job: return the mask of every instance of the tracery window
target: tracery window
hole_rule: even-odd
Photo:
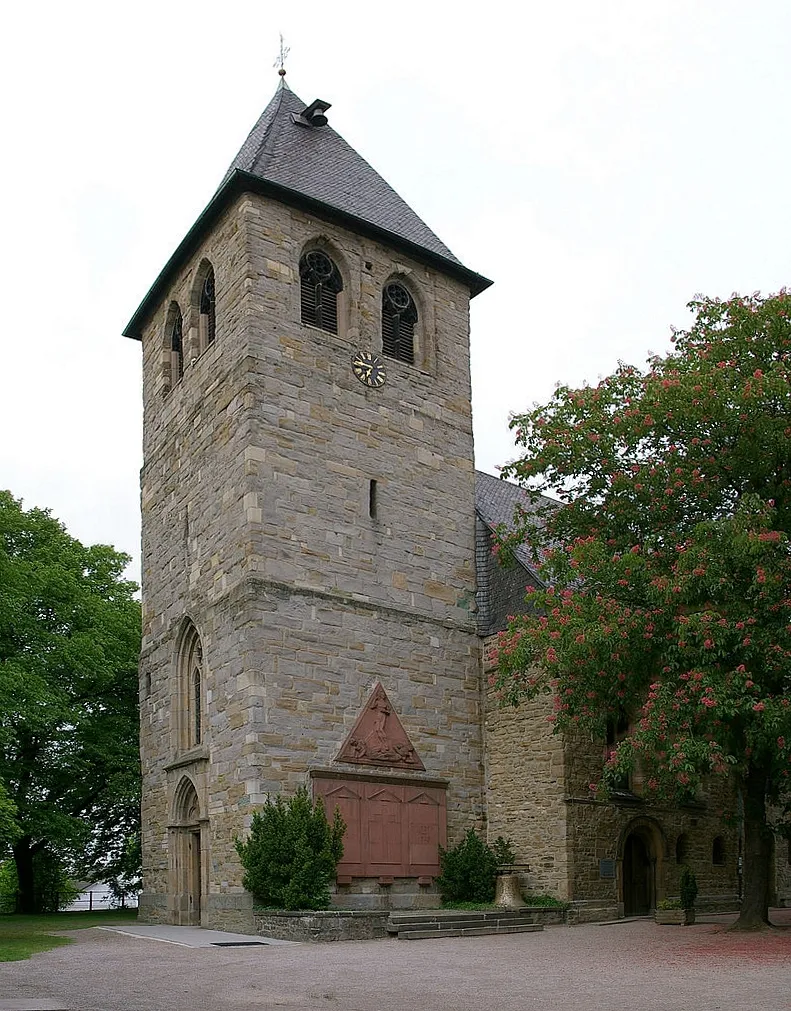
[[[179,655],[179,659],[180,743],[184,750],[198,745],[202,742],[204,681],[203,674],[203,651],[200,637],[194,626],[190,624],[183,635]]]
[[[412,364],[414,363],[414,336],[418,315],[414,300],[405,286],[397,282],[391,282],[384,287],[382,301],[382,335],[383,353],[388,356]]]
[[[338,334],[338,295],[343,289],[343,282],[338,268],[328,255],[320,250],[310,250],[302,256],[299,266],[300,273],[301,317],[302,322],[334,334]]]
[[[213,269],[210,265],[201,286],[199,306],[199,328],[201,349],[204,350],[214,341],[216,332],[215,287],[215,279]]]

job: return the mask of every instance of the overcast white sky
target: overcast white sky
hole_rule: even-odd
[[[641,365],[649,351],[666,351],[670,325],[687,322],[686,302],[697,292],[774,291],[791,281],[791,132],[789,128],[791,5],[787,0],[552,0],[377,4],[352,0],[313,2],[139,0],[131,5],[76,1],[14,4],[3,16],[0,191],[2,202],[2,397],[0,401],[0,482],[29,505],[49,506],[81,540],[110,542],[136,557],[130,574],[139,573],[138,472],[141,460],[140,346],[120,333],[162,266],[208,200],[279,80],[273,66],[281,30],[290,48],[288,83],[301,98],[331,101],[330,123],[386,178],[467,265],[496,282],[473,302],[472,368],[477,465],[490,472],[513,455],[507,415],[549,398],[556,382],[596,381],[622,359]]]

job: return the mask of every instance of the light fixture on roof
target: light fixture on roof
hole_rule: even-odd
[[[308,127],[322,127],[326,125],[328,121],[325,112],[331,107],[331,103],[316,99],[299,114],[292,114],[292,118],[295,123]]]

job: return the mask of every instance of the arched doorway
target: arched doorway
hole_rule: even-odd
[[[651,857],[648,843],[643,834],[636,832],[629,835],[625,843],[623,861],[623,884],[624,916],[648,915],[653,905],[654,885],[654,862]]]
[[[663,896],[664,839],[660,826],[650,818],[638,818],[627,824],[621,838],[621,890],[624,916],[648,915],[656,906],[657,900]]]
[[[182,925],[200,925],[203,891],[202,837],[199,801],[195,787],[191,780],[185,777],[179,783],[174,800],[174,819],[169,832],[169,918],[172,923]]]

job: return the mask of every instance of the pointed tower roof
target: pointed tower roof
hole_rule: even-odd
[[[306,104],[285,85],[279,88],[259,119],[228,170],[226,180],[238,169],[266,181],[276,183],[398,236],[461,266],[460,262],[450,250],[376,171],[329,125],[314,127],[302,125],[300,115],[306,108]]]
[[[241,192],[257,192],[289,205],[299,207],[385,243],[464,282],[474,297],[492,283],[487,279],[465,267],[395,191],[336,131],[326,124],[327,103],[318,101],[307,106],[282,82],[232,162],[218,190],[168,262],[125,329],[123,334],[139,339],[144,322],[171,280],[229,203]]]

